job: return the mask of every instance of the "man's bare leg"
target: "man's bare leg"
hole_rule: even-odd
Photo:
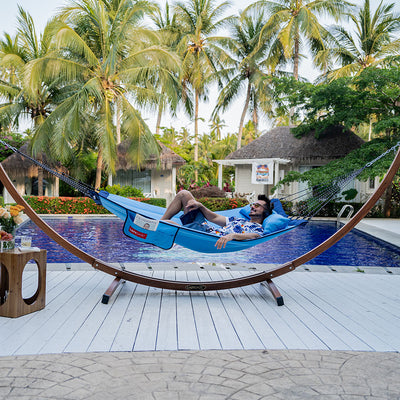
[[[183,190],[177,193],[177,194],[170,204],[167,208],[164,214],[161,218],[161,220],[169,220],[174,216],[180,211],[183,209],[185,214],[186,212],[185,208],[189,200],[194,200],[193,196],[190,192],[186,190]]]

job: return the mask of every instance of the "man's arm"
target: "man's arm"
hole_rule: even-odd
[[[239,240],[239,241],[243,240],[254,239],[259,237],[261,236],[257,233],[232,233],[225,236],[220,237],[215,244],[215,247],[217,247],[217,249],[225,248],[227,242],[231,241],[232,240]]]
[[[201,203],[195,200],[189,200],[186,207],[187,211],[191,211],[195,209],[199,209],[203,214],[206,219],[211,222],[223,227],[224,226],[226,225],[226,217],[218,214],[210,210]]]

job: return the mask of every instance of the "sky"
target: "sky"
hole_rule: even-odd
[[[56,13],[59,7],[63,6],[67,0],[0,0],[0,36],[5,32],[12,34],[16,32],[18,4],[31,14],[38,31],[42,31],[48,19]],[[244,92],[232,105],[225,113],[220,115],[226,126],[223,130],[223,134],[237,132],[244,103]],[[217,95],[217,91],[214,87],[210,92],[208,103],[200,103],[199,112],[199,117],[205,120],[199,122],[200,135],[209,132],[209,119],[213,109]],[[173,127],[178,130],[182,127],[186,127],[190,132],[194,133],[194,123],[188,119],[186,115],[182,112],[178,112],[178,116],[174,118],[168,115],[164,115],[161,122],[162,126]],[[318,76],[318,72],[314,70],[309,60],[303,60],[300,66],[300,75],[312,81]],[[230,10],[230,14],[235,14],[252,3],[252,0],[231,0],[232,6]],[[155,131],[156,117],[154,114],[143,112],[143,115],[151,130]],[[264,118],[260,120],[260,124],[259,128],[263,130],[271,128],[270,122]],[[395,0],[384,0],[384,4],[396,2],[395,10],[400,13],[400,4]],[[370,0],[371,7],[374,12],[380,1],[381,0]],[[363,4],[364,0],[353,0],[352,2],[358,5]],[[25,124],[21,124],[21,130],[30,127]],[[160,4],[164,5],[166,0],[157,0]],[[250,119],[247,115],[246,122]]]

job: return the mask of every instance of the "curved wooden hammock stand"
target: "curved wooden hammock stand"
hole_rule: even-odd
[[[219,281],[193,282],[168,280],[151,277],[128,271],[118,269],[86,253],[62,237],[37,215],[35,211],[29,206],[16,189],[0,163],[0,179],[4,186],[16,202],[25,207],[24,211],[33,222],[52,239],[68,251],[90,265],[94,268],[113,276],[114,280],[103,296],[102,303],[107,304],[109,299],[122,280],[129,281],[153,287],[164,289],[188,291],[203,291],[229,289],[263,282],[267,284],[278,305],[283,305],[283,298],[271,279],[294,270],[299,266],[314,258],[335,244],[349,232],[364,218],[384,192],[393,179],[400,166],[400,148],[387,173],[379,186],[368,200],[350,221],[329,238],[315,248],[295,259],[268,271],[257,273],[244,277]]]

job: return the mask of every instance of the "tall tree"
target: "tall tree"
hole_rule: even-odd
[[[224,2],[218,5],[212,0],[188,0],[184,3],[179,1],[176,5],[177,20],[182,27],[183,37],[177,48],[179,54],[182,54],[183,82],[184,89],[191,85],[194,92],[194,120],[195,124],[194,135],[195,139],[194,162],[198,162],[198,151],[199,131],[198,127],[199,113],[199,103],[201,98],[206,99],[207,95],[206,90],[209,83],[212,78],[212,73],[217,69],[215,64],[219,61],[213,56],[213,34],[225,23],[226,19],[221,17],[230,3]]]
[[[296,82],[294,90],[289,96],[296,107],[302,108],[303,123],[293,129],[295,135],[302,135],[314,130],[317,135],[321,134],[332,126],[340,126],[350,129],[363,123],[369,123],[374,118],[373,129],[383,137],[369,142],[344,161],[338,160],[303,176],[295,172],[286,177],[284,183],[305,178],[311,182],[310,188],[317,183],[315,179],[319,179],[319,183],[329,181],[331,176],[338,176],[359,169],[399,141],[400,135],[400,104],[398,100],[400,96],[400,68],[389,68],[367,67],[359,75],[348,78],[339,78],[328,83],[316,85]],[[360,176],[361,179],[378,176],[383,177],[389,167],[394,155],[392,152],[392,157],[388,156],[373,164],[372,168],[366,168]],[[391,198],[391,186],[388,186],[385,197],[385,215],[390,216]]]
[[[170,113],[175,114],[179,103],[182,99],[182,88],[178,73],[172,74],[168,75],[160,75],[156,81],[151,83],[156,89],[159,95],[159,98],[155,105],[158,107],[156,126],[156,134],[159,134],[161,124],[162,114],[169,108]],[[156,5],[150,16],[155,25],[160,37],[162,45],[172,52],[176,52],[177,46],[182,37],[182,31],[177,21],[177,17],[167,0],[164,7]],[[189,96],[184,98],[186,99],[185,107],[188,114],[192,115],[192,107]]]
[[[260,44],[260,37],[266,22],[263,14],[252,15],[250,12],[244,12],[238,17],[234,17],[229,20],[230,36],[219,40],[220,45],[223,50],[221,57],[224,67],[217,74],[228,81],[219,95],[214,112],[214,116],[219,110],[225,111],[240,94],[244,92],[244,103],[239,124],[237,142],[237,150],[241,147],[243,127],[245,118],[248,111],[251,100],[253,97],[253,114],[256,120],[258,97],[257,93],[259,89],[265,96],[269,88],[259,83],[267,81],[260,79],[267,75],[273,68],[270,62],[271,58],[269,43],[265,40]]]
[[[0,104],[0,125],[5,126],[9,129],[13,127],[18,128],[21,120],[27,118],[31,120],[35,131],[41,126],[52,110],[56,101],[60,96],[57,79],[48,79],[38,76],[31,85],[27,84],[29,68],[32,63],[50,53],[50,45],[52,37],[50,23],[46,26],[44,32],[39,37],[32,18],[20,5],[17,19],[18,35],[14,38],[6,34],[0,45],[0,67],[1,73],[0,94],[5,101]],[[38,168],[38,196],[43,195],[43,170]],[[40,152],[36,155],[40,160]]]
[[[149,153],[158,153],[157,144],[139,111],[129,99],[142,103],[154,101],[157,95],[148,82],[177,68],[177,60],[159,45],[158,37],[154,32],[141,28],[139,24],[147,8],[147,3],[124,0],[76,0],[62,10],[60,18],[53,26],[56,48],[53,54],[44,57],[33,64],[30,73],[32,83],[38,74],[42,74],[51,79],[59,78],[63,83],[68,95],[41,126],[36,133],[33,144],[42,148],[46,143],[59,159],[69,159],[74,157],[74,151],[85,139],[85,128],[90,122],[93,132],[93,141],[98,153],[95,185],[99,188],[101,181],[101,173],[104,164],[107,172],[113,172],[116,154],[116,117],[120,124],[122,135],[131,141],[129,153],[139,166]]]
[[[351,76],[359,73],[368,66],[376,66],[384,63],[387,57],[398,53],[400,49],[400,40],[396,34],[400,29],[400,16],[392,11],[396,3],[385,4],[381,1],[374,13],[371,12],[369,0],[365,0],[363,5],[359,10],[357,15],[349,14],[350,21],[352,22],[352,31],[348,31],[342,26],[335,26],[331,28],[332,33],[336,40],[335,45],[332,49],[333,60],[340,64],[340,67],[329,72],[328,79],[334,79],[345,76]]]
[[[317,57],[320,52],[323,52],[326,47],[326,42],[329,38],[329,33],[319,22],[321,16],[327,15],[337,20],[347,11],[352,4],[344,0],[279,0],[273,1],[261,0],[248,7],[251,9],[265,10],[270,17],[264,27],[264,31],[268,38],[272,35],[276,35],[275,50],[275,57],[278,58],[282,50],[286,59],[293,61],[293,75],[297,81],[299,77],[299,64],[303,48],[310,50],[314,57],[314,61],[318,64]]]

